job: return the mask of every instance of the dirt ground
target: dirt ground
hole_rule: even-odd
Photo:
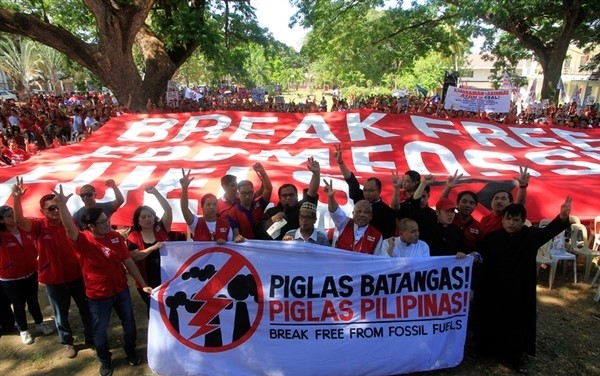
[[[548,279],[549,269],[540,271],[538,282],[538,318],[537,357],[530,360],[529,367],[531,375],[600,375],[600,338],[598,330],[600,322],[591,316],[595,313],[600,313],[600,304],[592,300],[595,290],[587,283],[573,284],[572,272],[563,276],[559,266],[553,290],[548,290]],[[80,321],[77,314],[77,308],[72,306],[71,321],[75,331],[80,334],[75,343],[80,350],[75,360],[64,357],[56,333],[48,336],[39,336],[32,330],[35,340],[35,344],[27,346],[22,344],[18,335],[3,335],[0,339],[0,375],[97,375],[99,366],[92,349],[84,348]],[[120,344],[122,331],[114,315],[110,336],[115,376],[136,375],[153,375],[146,362],[146,338],[148,323],[145,313],[145,307],[132,284],[130,285],[138,330],[138,349],[143,355],[144,363],[135,367],[129,366]],[[490,359],[477,357],[474,352],[471,343],[467,341],[464,361],[456,368],[420,373],[419,375],[445,376],[466,375],[471,376],[512,375],[516,374],[510,369]],[[40,302],[45,316],[49,321],[52,315],[44,290],[40,287]]]

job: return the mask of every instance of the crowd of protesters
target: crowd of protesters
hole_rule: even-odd
[[[415,257],[446,256],[487,258],[477,296],[494,298],[477,300],[474,322],[480,346],[504,357],[521,373],[528,373],[521,355],[535,353],[535,268],[535,257],[538,247],[569,226],[571,199],[567,198],[550,225],[543,229],[526,228],[525,193],[530,178],[525,167],[517,177],[516,198],[513,203],[512,190],[498,190],[493,196],[491,213],[478,222],[471,216],[478,202],[477,194],[469,191],[461,191],[455,201],[448,198],[449,191],[459,185],[460,176],[449,177],[446,188],[433,209],[428,202],[433,176],[422,176],[416,171],[408,171],[402,176],[392,176],[393,197],[381,197],[382,183],[377,177],[366,180],[361,188],[355,175],[344,163],[343,150],[338,146],[331,152],[348,186],[354,208],[351,217],[340,210],[331,180],[320,188],[320,167],[316,160],[309,157],[306,168],[313,175],[300,201],[297,187],[287,183],[277,189],[278,203],[266,211],[273,188],[266,170],[259,163],[252,166],[262,184],[255,188],[249,180],[237,182],[235,176],[223,176],[222,189],[232,194],[219,198],[207,191],[201,198],[203,217],[189,211],[187,187],[195,177],[184,171],[179,182],[182,188],[180,204],[193,241],[242,242],[251,239],[309,242],[384,257]],[[48,335],[55,330],[45,324],[37,308],[37,281],[44,283],[53,312],[60,342],[68,359],[78,356],[68,318],[71,299],[77,304],[84,327],[84,344],[95,347],[100,366],[100,375],[111,376],[113,369],[107,333],[111,309],[117,310],[123,327],[125,352],[130,365],[138,365],[142,361],[136,350],[136,328],[124,268],[135,278],[140,294],[149,302],[147,295],[156,284],[157,251],[169,237],[172,215],[167,202],[153,186],[145,191],[156,196],[166,213],[159,219],[151,208],[142,206],[133,215],[134,228],[126,234],[127,241],[111,228],[110,216],[124,201],[113,180],[105,183],[115,191],[116,202],[102,204],[95,201],[95,187],[87,185],[79,188],[79,192],[64,192],[61,187],[40,198],[41,221],[24,218],[20,200],[28,188],[18,179],[12,190],[15,207],[1,206],[0,211],[0,239],[1,261],[8,266],[17,265],[19,269],[1,268],[0,279],[5,301],[12,300],[15,321],[23,343],[32,344],[34,339],[27,326],[25,305],[29,306],[38,334]],[[109,96],[95,94],[83,97],[38,95],[25,102],[3,104],[0,119],[3,133],[2,162],[9,165],[26,160],[40,148],[50,148],[81,141],[112,117],[128,112],[127,106],[118,104]],[[361,108],[392,113],[411,113],[450,118],[465,118],[518,123],[517,115],[480,114],[446,111],[437,98],[379,96],[346,100],[335,96],[329,110],[341,111]],[[237,97],[240,93],[230,90],[207,91],[199,98],[178,98],[178,111],[244,110],[249,111],[273,111],[303,108],[307,111],[328,111],[327,100],[308,97],[300,108],[292,102],[285,105],[271,96],[263,103]],[[332,233],[320,233],[314,227],[317,217],[318,191],[325,192],[329,213],[336,227]],[[555,108],[547,117],[554,124],[572,118],[570,108]],[[77,193],[85,204],[82,212],[70,213],[66,203],[73,193]],[[598,115],[592,107],[583,112],[587,125],[598,123]],[[504,326],[492,329],[481,315],[497,318]],[[148,101],[147,112],[173,111]],[[501,253],[498,244],[511,243],[511,258]],[[14,249],[27,249],[19,259],[11,259]],[[508,346],[525,332],[523,343]],[[521,265],[516,275],[509,267],[515,263]],[[0,323],[3,329],[14,330],[12,324]],[[507,285],[496,283],[506,279],[515,282]]]
[[[379,95],[355,97],[354,93],[342,98],[337,90],[329,97],[310,95],[286,102],[280,92],[263,93],[257,97],[251,90],[241,87],[223,87],[219,88],[197,87],[182,91],[175,100],[152,103],[149,98],[146,107],[146,113],[192,112],[203,111],[240,111],[304,113],[346,111],[361,109],[394,114],[420,114],[442,118],[482,120],[502,124],[523,124],[587,129],[600,127],[600,115],[596,105],[579,108],[573,103],[565,105],[529,108],[519,112],[513,101],[510,113],[490,113],[445,109],[440,97]],[[8,166],[20,163],[41,150],[55,148],[71,143],[84,141],[88,135],[98,129],[111,118],[129,112],[129,104],[120,104],[113,96],[100,92],[79,93],[72,92],[59,95],[47,94],[37,94],[22,102],[0,101],[0,131],[2,135],[0,149],[0,166]]]

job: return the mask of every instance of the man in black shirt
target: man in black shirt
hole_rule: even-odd
[[[362,200],[366,200],[372,205],[373,215],[370,224],[378,230],[383,235],[383,239],[394,237],[396,228],[395,213],[386,203],[382,201],[381,196],[382,185],[380,180],[374,177],[368,178],[365,183],[362,190],[355,175],[345,164],[342,157],[342,150],[340,145],[336,145],[334,155],[342,174],[348,185],[349,196],[355,204]]]
[[[310,202],[317,206],[318,202],[318,191],[320,183],[320,165],[314,158],[310,157],[307,162],[307,169],[313,173],[307,189],[304,192],[302,200],[298,201],[298,189],[292,184],[284,184],[278,189],[279,203],[275,206],[267,210],[258,226],[255,234],[258,239],[271,240],[282,240],[287,231],[300,227],[299,220],[299,212],[300,208],[304,202]],[[283,220],[288,222],[271,236],[268,232],[269,228],[274,224]]]

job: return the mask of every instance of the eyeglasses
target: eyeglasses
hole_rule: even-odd
[[[300,215],[299,217],[299,221],[300,220],[308,221],[313,220],[317,218],[314,216],[306,216]]]
[[[58,211],[59,209],[60,208],[56,205],[51,205],[49,206],[48,207],[44,209],[51,212],[55,211]]]
[[[85,197],[91,197],[96,193],[94,192],[83,192],[85,193],[80,193],[80,197],[84,198]]]

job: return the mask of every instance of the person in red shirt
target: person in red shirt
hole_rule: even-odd
[[[335,198],[335,191],[332,186],[332,181],[328,182],[326,180],[324,189],[328,196],[328,209],[332,220],[339,235],[334,245],[337,248],[353,252],[379,255],[381,253],[382,241],[382,235],[375,227],[369,224],[373,215],[373,211],[370,203],[365,200],[361,200],[355,203],[353,211],[353,217],[349,218],[340,207]]]
[[[235,241],[242,241],[246,239],[255,239],[255,229],[270,201],[272,189],[272,184],[264,168],[260,163],[256,163],[253,167],[262,183],[261,189],[263,195],[256,198],[253,183],[248,180],[244,180],[238,183],[238,189],[240,201],[235,207],[228,212],[227,218],[230,222],[232,227]]]
[[[222,188],[224,192],[223,196],[218,200],[218,217],[226,218],[228,212],[236,206],[240,202],[240,198],[238,196],[238,189],[237,178],[233,175],[227,174],[222,177],[220,181]]]
[[[37,255],[38,281],[46,285],[46,293],[53,312],[60,341],[64,348],[64,355],[69,358],[75,358],[77,353],[73,346],[73,332],[69,320],[71,298],[77,305],[84,329],[84,336],[86,345],[93,346],[91,318],[85,294],[85,290],[81,272],[75,250],[66,235],[53,194],[44,195],[39,201],[43,219],[29,219],[24,217],[22,206],[22,197],[26,190],[22,178],[16,177],[17,181],[12,188],[15,219],[20,229],[30,232],[36,241]]]
[[[512,203],[513,203],[513,197],[511,192],[504,190],[500,190],[495,192],[492,198],[491,207],[492,212],[482,217],[481,222],[481,227],[484,233],[486,234],[502,229],[502,213],[505,207]],[[519,167],[520,175],[516,179],[519,187],[516,198],[515,203],[524,205],[526,196],[526,190],[530,176],[530,175],[527,171],[527,166],[523,167]]]
[[[13,139],[12,138],[9,142],[8,147],[10,147],[6,151],[6,155],[13,160],[15,164],[17,164],[27,160],[30,158],[30,155],[24,150],[18,147],[17,142]]]
[[[397,172],[392,171],[392,184],[394,188],[390,205],[392,209],[398,210],[403,202],[410,200],[412,196],[418,187],[421,182],[421,175],[417,171],[411,170],[407,170],[401,180]]]
[[[182,191],[180,201],[181,210],[185,221],[191,232],[193,241],[216,241],[217,244],[223,244],[227,241],[233,240],[233,237],[229,221],[218,216],[218,201],[215,195],[209,193],[204,195],[201,200],[201,205],[204,217],[200,218],[189,209],[189,202],[188,195],[189,185],[194,178],[190,176],[190,171],[186,173],[182,168],[182,177],[180,180]]]
[[[164,241],[168,241],[172,222],[172,209],[168,202],[154,186],[150,186],[145,189],[146,193],[154,195],[164,211],[161,219],[151,207],[144,205],[137,208],[133,215],[133,225],[127,239],[128,247],[134,260],[146,282],[150,287],[155,288],[161,284],[160,265],[160,255],[158,251],[162,246]],[[137,285],[138,292],[147,306],[148,310],[150,305],[150,298],[141,288],[141,286]]]
[[[0,287],[12,302],[17,326],[24,344],[32,344],[34,341],[28,329],[25,307],[26,305],[36,324],[36,329],[45,335],[53,333],[54,329],[43,322],[43,317],[38,299],[37,260],[37,253],[33,236],[29,233],[19,229],[15,221],[13,209],[5,205],[0,207]]]
[[[5,167],[12,166],[15,164],[13,160],[7,155],[7,148],[4,144],[0,143],[0,166]]]
[[[480,222],[475,219],[472,214],[479,202],[477,195],[471,191],[466,190],[458,193],[457,200],[457,215],[454,217],[453,224],[459,227],[463,230],[463,244],[465,253],[470,253],[476,251],[477,244],[483,237],[484,233]],[[448,198],[449,194],[452,189],[460,184],[460,178],[463,176],[456,171],[454,175],[449,177],[441,194],[441,198]]]
[[[151,294],[153,289],[147,285],[133,260],[122,236],[117,232],[112,230],[108,218],[102,208],[94,207],[86,209],[82,216],[82,222],[86,225],[86,230],[80,231],[74,221],[67,207],[67,201],[73,194],[65,195],[61,184],[58,191],[53,191],[63,225],[67,235],[78,253],[80,266],[83,273],[85,284],[85,289],[92,317],[94,342],[97,356],[101,364],[99,374],[103,376],[111,376],[113,371],[108,339],[108,329],[112,309],[116,311],[123,328],[124,349],[129,363],[132,367],[141,363],[141,359],[136,350],[136,327],[130,295],[127,283],[126,269],[146,293]]]

